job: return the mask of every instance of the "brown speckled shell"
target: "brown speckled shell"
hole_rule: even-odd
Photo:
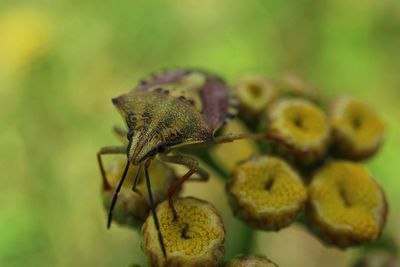
[[[228,112],[229,105],[230,89],[221,78],[214,74],[205,71],[176,69],[177,70],[169,70],[158,73],[151,74],[148,79],[142,80],[136,88],[136,90],[146,90],[155,86],[160,85],[177,82],[185,76],[195,71],[200,73],[206,76],[206,82],[200,93],[203,107],[201,112],[206,123],[214,132],[223,126]]]

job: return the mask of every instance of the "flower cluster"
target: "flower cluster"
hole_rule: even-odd
[[[297,221],[306,224],[309,230],[326,244],[343,248],[360,245],[378,239],[385,224],[388,207],[384,192],[365,167],[360,161],[371,157],[378,151],[383,139],[384,124],[374,111],[366,104],[348,97],[338,98],[325,107],[318,89],[293,75],[286,76],[278,84],[264,77],[253,75],[239,80],[234,88],[239,106],[239,118],[252,131],[266,133],[266,139],[259,142],[261,152],[238,163],[226,178],[226,191],[233,214],[256,230],[277,231]],[[175,219],[166,199],[168,188],[179,178],[172,167],[156,159],[149,169],[159,226],[158,230],[150,210],[150,205],[144,181],[144,173],[133,166],[127,174],[127,181],[122,188],[115,210],[114,221],[137,229],[141,228],[143,249],[151,266],[278,266],[264,256],[240,255],[230,259],[224,259],[225,228],[220,214],[212,204],[194,197],[175,198],[174,205],[179,216]],[[123,162],[118,162],[106,171],[108,180],[103,182],[103,196],[105,208],[109,208],[113,192],[124,169]],[[212,168],[216,165],[208,151],[197,155]],[[135,191],[131,189],[137,173],[139,182]],[[164,249],[160,247],[160,237],[163,241]]]
[[[372,157],[378,150],[383,140],[384,124],[375,112],[367,105],[350,97],[340,97],[331,102],[328,108],[324,108],[317,89],[292,75],[285,77],[281,83],[280,96],[263,108],[265,112],[258,117],[260,125],[264,125],[270,144],[269,155],[260,155],[254,156],[238,165],[233,172],[226,188],[231,199],[233,213],[256,229],[277,230],[292,223],[304,208],[307,227],[327,244],[343,248],[358,245],[378,239],[385,224],[388,208],[384,192],[365,167],[358,161]],[[248,95],[255,91],[253,81],[244,80],[237,83],[236,90],[245,91],[246,86]],[[273,91],[276,96],[275,87],[258,82],[258,91]],[[250,97],[242,98],[238,94],[241,105],[251,108]],[[249,125],[246,116],[239,114],[242,120]],[[261,94],[270,94],[257,92],[254,97]],[[257,81],[261,81],[263,77],[257,77]]]
[[[166,200],[166,191],[177,178],[176,172],[161,161],[155,161],[150,168],[153,193],[157,204],[157,214],[163,241],[168,257],[164,257],[159,242],[159,234],[153,222],[153,217],[150,212],[150,203],[147,196],[143,174],[135,167],[128,171],[127,180],[121,189],[117,204],[114,209],[114,222],[136,229],[142,228],[143,242],[142,246],[147,256],[151,266],[218,266],[222,265],[231,266],[248,266],[242,264],[253,263],[264,263],[272,264],[267,266],[276,266],[266,258],[260,257],[240,257],[228,262],[224,262],[224,252],[225,230],[221,217],[215,207],[210,203],[193,197],[175,198],[174,205],[179,216],[175,220]],[[124,161],[117,161],[106,170],[108,180],[103,182],[103,190],[104,208],[108,210],[118,179],[122,174],[124,167]],[[138,171],[139,179],[136,190],[132,191],[133,182]]]

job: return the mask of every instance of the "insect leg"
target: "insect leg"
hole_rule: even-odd
[[[178,155],[172,155],[158,154],[161,160],[162,160],[169,163],[183,165],[189,168],[189,169],[193,166],[193,162],[197,162],[196,160],[188,156]],[[210,175],[208,171],[197,164],[197,168],[195,172],[200,176],[195,178],[191,177],[190,181],[200,181],[205,182],[209,180]]]
[[[148,168],[149,170],[150,162],[152,161],[148,160],[147,160],[145,164],[145,173],[147,189],[150,202],[151,206],[152,213],[155,226],[158,233],[158,237],[163,255],[165,257],[167,257],[167,255],[165,247],[163,240],[163,237],[161,232],[159,223],[157,215],[154,201],[151,188],[149,173]]]
[[[122,142],[122,143],[127,144],[127,138],[128,130],[122,127],[116,126],[114,126],[113,129],[113,131]]]
[[[196,172],[198,175],[198,177],[191,177],[190,181],[195,181],[206,182],[208,181],[210,176],[209,172],[200,166],[198,164]]]
[[[108,182],[104,168],[104,167],[101,156],[107,154],[125,154],[126,152],[126,147],[124,146],[106,146],[108,147],[103,147],[98,151],[97,156],[99,167],[102,175],[103,185],[104,189],[110,189],[111,186]],[[112,212],[116,202],[118,194],[125,178],[127,173],[130,162],[128,161],[124,171],[124,173],[117,187],[114,192],[111,204],[109,209],[108,214],[107,228],[110,228],[111,223],[112,219]]]
[[[198,173],[203,180],[207,180],[209,176],[208,172],[198,166],[199,165],[198,161],[190,157],[181,155],[173,155],[169,156],[167,155],[159,154],[161,159],[166,162],[183,165],[188,167],[189,171],[174,183],[168,190],[167,194],[169,206],[171,209],[175,220],[177,218],[177,214],[173,202],[173,196],[175,192],[179,189],[181,185],[195,173]]]
[[[215,137],[213,142],[211,143],[214,144],[218,144],[232,142],[236,140],[265,140],[269,139],[268,135],[266,134],[233,134],[231,133],[226,135]]]
[[[97,158],[99,167],[101,172],[103,183],[103,184],[104,189],[108,189],[111,187],[110,186],[106,177],[106,173],[105,172],[104,167],[101,156],[107,154],[126,154],[126,149],[128,149],[124,146],[106,146],[106,147],[99,148],[101,149],[97,152]]]

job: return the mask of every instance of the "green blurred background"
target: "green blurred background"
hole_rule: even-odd
[[[140,248],[140,234],[115,225],[110,232],[105,229],[105,216],[100,199],[100,178],[95,155],[100,146],[118,143],[110,129],[114,125],[123,123],[109,99],[131,89],[140,77],[153,70],[174,66],[202,67],[218,72],[233,83],[242,74],[259,73],[275,78],[287,71],[294,71],[322,88],[327,95],[352,94],[369,103],[377,110],[387,123],[386,142],[379,155],[368,163],[373,174],[386,191],[391,206],[386,232],[400,242],[400,182],[399,178],[400,118],[400,0],[362,1],[335,0],[263,1],[198,0],[164,1],[72,1],[22,1],[2,0],[0,4],[0,212],[0,266],[126,266],[131,262],[144,263],[144,257]],[[258,233],[252,251],[266,255],[282,266],[343,266],[355,259],[359,249],[343,251],[322,246],[319,241],[301,227],[293,225],[277,233]],[[223,183],[213,178],[208,184],[189,184],[184,192],[209,200],[222,210],[228,237],[235,234],[229,230],[241,226],[237,220],[233,219],[225,201],[218,199],[223,193]],[[231,237],[229,243],[239,242]]]

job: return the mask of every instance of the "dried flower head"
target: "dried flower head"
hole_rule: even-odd
[[[282,88],[286,94],[294,96],[303,97],[314,101],[318,101],[320,97],[320,90],[315,86],[305,81],[296,75],[292,73],[288,73],[283,76],[282,80],[282,84],[281,86]]]
[[[157,232],[151,215],[147,218],[142,228],[143,236],[143,247],[150,261],[153,266],[218,266],[222,260],[224,247],[225,233],[224,227],[222,221],[215,208],[210,203],[191,197],[186,198],[178,198],[173,201],[179,218],[174,221],[172,213],[166,201],[160,204],[157,208],[157,214],[159,219],[161,231],[167,253],[167,258],[164,258],[161,250]]]
[[[320,158],[325,154],[329,141],[330,133],[330,129],[327,117],[321,109],[309,101],[302,99],[282,99],[273,105],[268,113],[270,126],[269,127],[269,137],[277,141],[277,151],[287,156],[294,156],[296,160],[302,163],[311,163]]]
[[[340,97],[333,104],[331,110],[330,118],[332,126],[334,141],[334,146],[336,150],[340,155],[350,159],[358,160],[367,158],[373,155],[379,148],[383,140],[384,130],[384,124],[375,112],[367,105],[361,102],[348,97]]]
[[[228,262],[226,263],[225,267],[256,267],[260,266],[265,267],[278,267],[278,265],[271,261],[267,258],[264,256],[255,255],[252,255],[248,256],[237,256]]]
[[[131,166],[126,177],[125,182],[122,187],[114,210],[113,220],[120,224],[136,227],[142,224],[149,213],[150,207],[150,201],[149,201],[143,172],[139,172],[138,182],[136,188],[136,192],[132,190],[135,177],[138,171],[138,166]],[[167,190],[174,181],[178,178],[173,169],[168,166],[164,163],[155,159],[149,168],[153,192],[154,200],[157,204],[166,199],[166,194]],[[123,159],[113,163],[106,171],[107,181],[103,181],[103,201],[105,209],[109,209],[114,191],[122,175],[126,163]]]
[[[239,105],[239,116],[248,121],[254,122],[258,120],[263,113],[267,106],[278,97],[278,91],[272,81],[262,76],[254,75],[250,76],[246,76],[238,81],[235,87],[236,95],[238,99]]]
[[[297,173],[283,160],[277,157],[263,156],[254,156],[240,164],[235,168],[227,184],[227,189],[233,211],[238,217],[256,229],[271,230],[277,230],[290,224],[303,209],[307,196],[307,191],[303,184],[301,179]]]
[[[326,241],[340,247],[345,247],[352,246],[375,240],[379,237],[386,220],[387,210],[387,206],[385,196],[382,190],[379,186],[371,177],[366,168],[361,165],[355,163],[344,161],[334,161],[317,171],[312,180],[309,186],[309,198],[308,211],[313,229]]]

